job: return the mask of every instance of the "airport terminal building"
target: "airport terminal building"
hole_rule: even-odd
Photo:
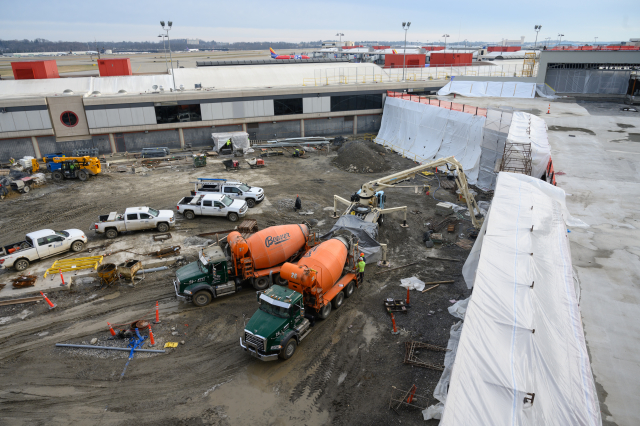
[[[28,155],[38,158],[52,152],[69,152],[75,149],[98,148],[100,154],[136,152],[146,147],[163,146],[173,149],[212,146],[212,133],[246,130],[252,141],[309,136],[328,136],[377,132],[380,126],[385,93],[389,90],[409,90],[414,91],[437,90],[447,82],[367,82],[365,77],[376,64],[335,63],[217,66],[175,69],[174,75],[141,75],[110,77],[87,77],[0,81],[0,162]],[[339,79],[346,75],[363,76],[362,84]]]

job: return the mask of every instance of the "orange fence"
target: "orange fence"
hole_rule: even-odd
[[[480,116],[487,117],[487,109],[483,108],[475,107],[463,104],[440,100],[412,94],[389,91],[387,91],[387,96],[392,97],[399,98],[424,104],[428,104],[450,110],[458,111]]]

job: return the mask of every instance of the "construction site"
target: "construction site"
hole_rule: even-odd
[[[477,61],[416,70],[317,56],[306,63],[240,57],[235,64],[198,62],[172,71],[135,74],[125,61],[119,75],[54,76],[53,64],[13,65],[14,75],[41,72],[46,76],[0,81],[0,357],[2,424],[50,424],[307,425],[508,425],[631,425],[640,422],[634,403],[640,372],[635,327],[624,333],[619,328],[639,313],[638,208],[639,114],[637,104],[639,51],[562,51],[524,52],[519,71],[484,76]]]

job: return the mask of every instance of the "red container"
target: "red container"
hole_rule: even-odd
[[[11,64],[15,80],[36,79],[59,78],[59,75],[56,62],[55,60],[50,60],[46,61],[13,62]]]
[[[408,68],[413,68],[424,67],[425,63],[426,55],[422,54],[385,54],[385,63],[384,68],[403,68],[404,64]],[[403,60],[405,61],[403,66]]]
[[[128,76],[132,75],[132,71],[129,57],[122,59],[102,59],[98,60],[99,72],[101,77],[114,76]]]
[[[445,53],[435,52],[430,55],[430,67],[445,66],[467,66],[472,64],[473,58],[473,53]]]

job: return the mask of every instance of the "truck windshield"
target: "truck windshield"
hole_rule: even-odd
[[[238,188],[242,191],[245,192],[250,191],[251,187],[243,183],[239,185],[238,184]]]
[[[56,235],[59,235],[64,237],[68,237],[69,235],[69,233],[65,231],[54,231]]]
[[[159,211],[155,209],[149,208],[148,211],[148,213],[155,217],[157,217],[159,215]]]
[[[206,265],[204,264],[199,260],[197,263],[202,273],[208,273],[208,269]]]
[[[224,196],[222,199],[222,201],[227,207],[231,205],[233,202],[233,200],[227,196]]]
[[[288,309],[270,304],[263,300],[261,300],[260,307],[259,309],[269,314],[283,318],[288,318]]]

